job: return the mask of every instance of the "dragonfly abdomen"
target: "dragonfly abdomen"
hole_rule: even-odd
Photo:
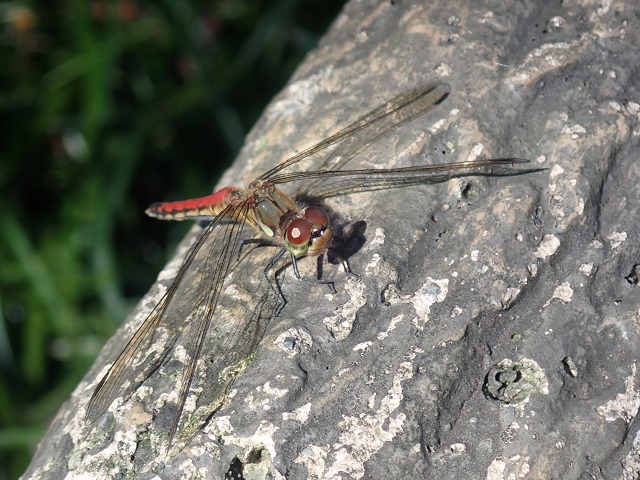
[[[236,187],[226,187],[210,195],[198,198],[172,202],[160,202],[152,204],[145,212],[148,215],[155,218],[166,220],[184,220],[211,219],[216,216],[225,208],[230,204],[235,192],[241,191]]]

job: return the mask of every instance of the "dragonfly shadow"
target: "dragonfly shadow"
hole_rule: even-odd
[[[349,258],[350,258],[360,251],[366,242],[366,234],[367,225],[366,221],[362,220],[346,225],[338,225],[335,229],[335,234],[331,244],[327,252],[327,259],[329,263],[336,265],[340,263],[344,266],[348,273],[352,272],[348,265]]]

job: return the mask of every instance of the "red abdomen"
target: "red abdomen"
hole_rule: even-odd
[[[148,216],[166,220],[186,220],[210,219],[220,213],[229,203],[233,192],[239,190],[235,187],[226,187],[208,196],[180,201],[170,202],[160,202],[152,204],[145,212]]]

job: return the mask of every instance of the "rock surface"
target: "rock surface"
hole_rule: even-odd
[[[340,268],[324,264],[323,277],[335,280],[335,295],[323,285],[296,281],[287,270],[281,283],[288,305],[269,323],[251,364],[235,379],[228,400],[190,440],[167,456],[163,420],[156,409],[163,387],[169,396],[181,363],[173,358],[134,394],[90,426],[84,420],[86,405],[95,384],[161,295],[180,262],[175,260],[106,348],[88,375],[60,411],[23,478],[222,478],[230,470],[247,478],[387,479],[394,478],[481,479],[531,478],[536,479],[636,478],[640,475],[637,420],[640,392],[637,366],[640,322],[639,179],[640,100],[636,70],[640,30],[636,2],[587,1],[541,2],[413,2],[398,0],[394,2],[350,1],[324,39],[266,111],[223,183],[246,184],[260,173],[343,126],[395,94],[420,84],[443,81],[452,84],[453,94],[434,111],[400,128],[355,159],[353,165],[383,167],[452,162],[479,157],[524,157],[545,171],[510,177],[463,177],[439,184],[356,194],[327,200],[325,205],[348,226],[365,221],[364,244],[349,260],[358,277],[346,276]],[[315,261],[303,261],[304,274],[313,275]],[[258,276],[263,268],[258,260],[253,267]]]

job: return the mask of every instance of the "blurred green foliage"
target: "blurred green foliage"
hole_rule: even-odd
[[[17,478],[24,470],[51,418],[87,370],[99,349],[156,277],[175,244],[188,225],[176,230],[142,215],[150,202],[207,194],[239,148],[244,136],[271,97],[282,87],[306,51],[312,48],[342,6],[343,1],[315,2],[308,0],[233,0],[137,2],[133,0],[38,2],[0,2],[0,122],[0,371],[0,479]]]

